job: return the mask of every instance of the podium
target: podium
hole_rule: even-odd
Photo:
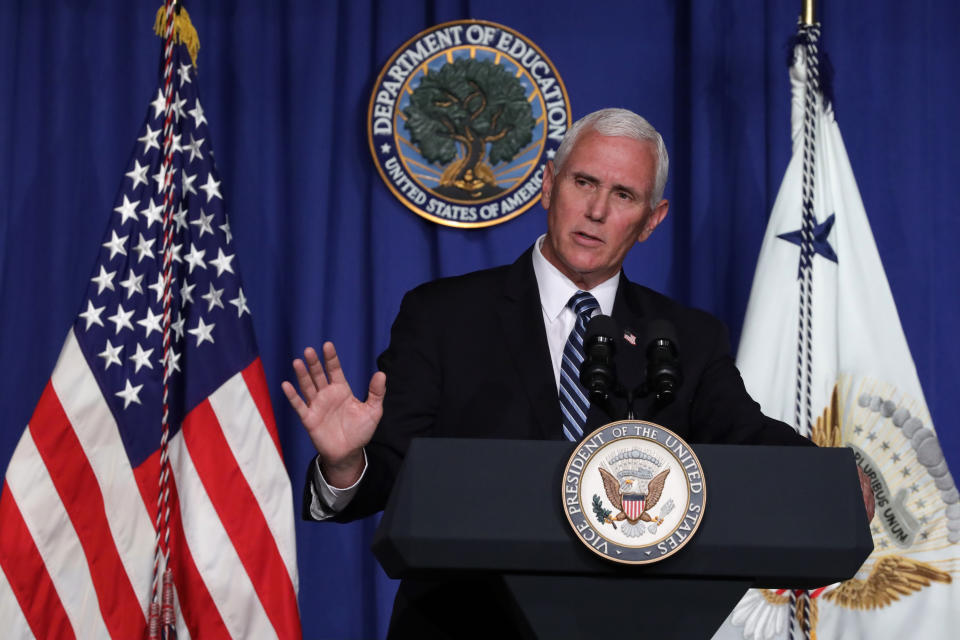
[[[698,445],[693,447],[704,469],[707,500],[700,529],[685,548],[656,564],[637,566],[620,565],[596,556],[576,538],[564,514],[561,499],[561,472],[575,445],[569,442],[435,438],[413,440],[373,541],[373,551],[388,575],[394,578],[457,578],[479,576],[500,578],[511,598],[510,608],[520,637],[541,638],[595,637],[619,629],[653,625],[656,638],[710,638],[749,587],[812,588],[851,578],[873,549],[852,451],[844,448],[828,449],[776,446]]]

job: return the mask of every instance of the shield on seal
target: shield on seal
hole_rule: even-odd
[[[645,509],[645,501],[646,495],[636,494],[623,494],[622,499],[622,508],[629,520],[637,520]]]

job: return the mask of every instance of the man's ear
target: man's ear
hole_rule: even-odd
[[[655,229],[665,218],[668,212],[669,206],[668,200],[664,199],[649,213],[642,229],[638,237],[638,242],[643,242],[648,239]]]
[[[549,210],[551,199],[551,194],[555,177],[555,169],[553,161],[549,160],[544,171],[542,182],[541,202],[544,208],[545,209]]]

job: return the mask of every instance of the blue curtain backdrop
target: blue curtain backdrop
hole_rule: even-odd
[[[625,264],[631,278],[721,316],[738,338],[764,226],[790,153],[786,40],[794,31],[800,0],[595,3],[576,0],[463,2],[345,0],[338,2],[240,0],[220,3],[186,2],[200,37],[199,81],[243,274],[295,495],[313,449],[279,390],[291,360],[307,346],[335,339],[354,388],[364,390],[404,292],[422,281],[513,261],[545,228],[540,206],[505,224],[482,230],[455,230],[430,224],[401,207],[376,174],[368,151],[364,121],[372,84],[381,66],[402,42],[434,23],[476,17],[502,23],[528,36],[552,58],[568,88],[575,117],[605,106],[624,106],[643,114],[663,133],[672,157],[667,221]],[[0,364],[4,377],[0,403],[0,469],[4,469],[50,373],[81,297],[155,80],[161,44],[151,31],[158,1],[5,1],[0,12]],[[869,3],[822,2],[823,46],[834,64],[837,115],[935,424],[954,474],[960,473],[960,408],[955,404],[960,367],[958,279],[960,104],[960,4],[885,0]],[[306,638],[382,637],[395,588],[368,551],[375,521],[345,525],[297,523],[301,603]]]

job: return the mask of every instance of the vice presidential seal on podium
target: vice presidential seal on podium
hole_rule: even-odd
[[[647,340],[645,380],[618,381],[615,359],[619,344],[635,346],[637,337],[627,330],[622,341],[617,340],[620,330],[612,318],[597,314],[588,323],[584,340],[584,360],[580,369],[580,381],[592,404],[597,404],[610,418],[620,415],[612,401],[615,396],[626,400],[625,420],[611,422],[585,436],[577,445],[565,466],[562,477],[562,496],[564,512],[578,539],[593,552],[615,562],[627,564],[650,564],[671,556],[687,544],[699,528],[705,508],[706,493],[703,467],[689,444],[672,431],[652,422],[634,419],[634,400],[651,394],[657,402],[671,403],[683,378],[677,351],[675,329],[665,320],[653,319],[646,330],[654,338]]]
[[[673,432],[657,424],[638,420],[625,420],[610,423],[586,436],[577,446],[564,468],[562,494],[565,515],[579,539],[593,552],[612,561],[627,564],[647,564],[659,561],[677,552],[690,541],[700,525],[704,511],[706,495],[702,466],[689,445]]]
[[[534,42],[506,26],[477,19],[442,23],[419,33],[398,48],[381,70],[370,99],[367,122],[370,149],[380,175],[392,193],[408,208],[432,222],[466,229],[495,225],[520,215],[539,200],[545,163],[553,157],[570,123],[571,113],[566,89],[550,59]]]

